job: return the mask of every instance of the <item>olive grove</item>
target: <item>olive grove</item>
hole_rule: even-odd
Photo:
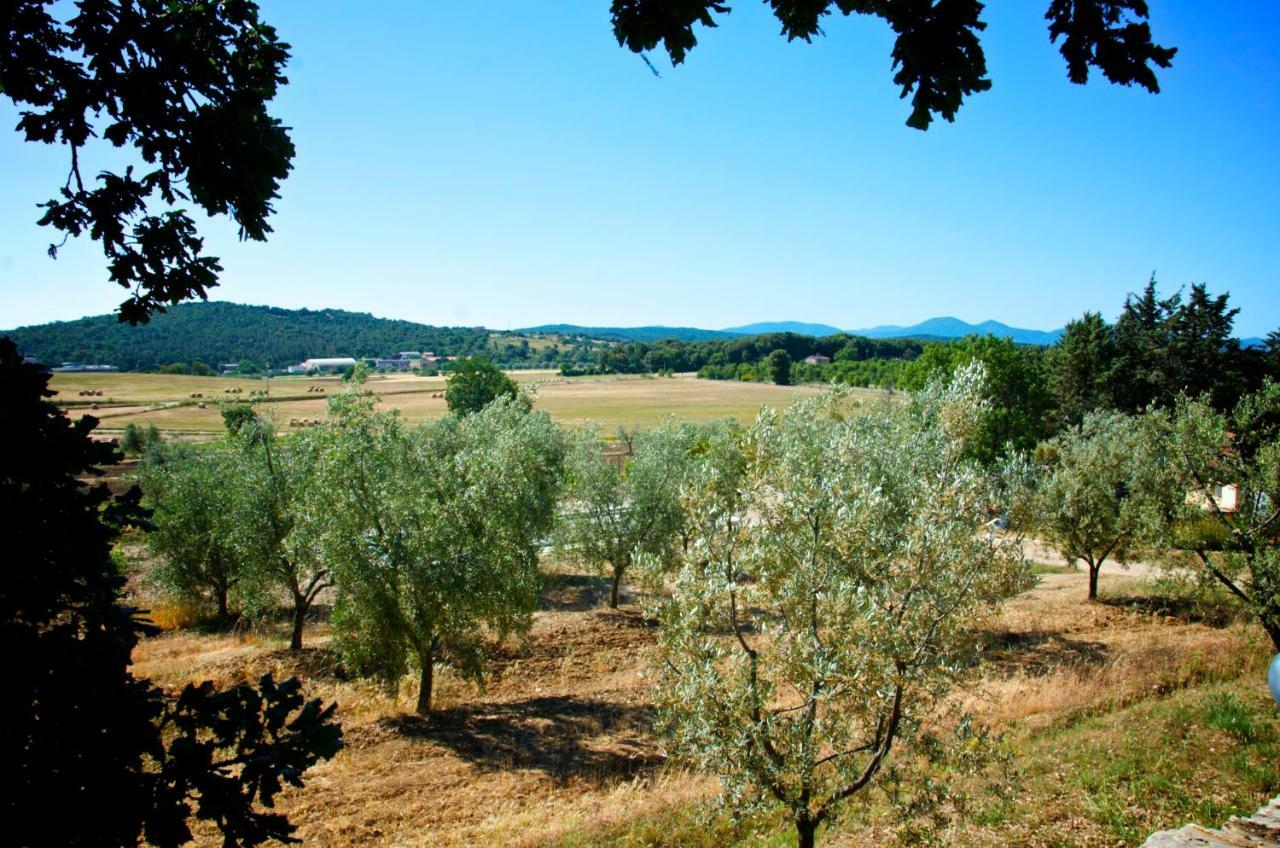
[[[997,539],[980,531],[999,495],[990,477],[966,451],[984,413],[981,366],[965,366],[947,387],[934,385],[909,405],[885,405],[861,412],[837,395],[801,400],[783,413],[765,409],[740,442],[728,435],[707,445],[680,495],[691,520],[691,544],[668,581],[669,593],[654,604],[660,627],[660,717],[676,748],[721,777],[730,801],[740,806],[777,803],[794,822],[800,846],[813,846],[817,829],[835,816],[844,800],[875,788],[896,744],[917,734],[976,655],[975,627],[1002,601],[1030,584],[1017,538]]]

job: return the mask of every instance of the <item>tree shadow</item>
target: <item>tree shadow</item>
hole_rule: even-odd
[[[571,778],[602,784],[650,771],[664,761],[650,737],[654,714],[653,707],[625,705],[595,699],[547,696],[506,703],[479,703],[438,710],[428,717],[400,716],[383,720],[382,725],[405,736],[427,740],[444,747],[481,768],[493,770],[528,769],[542,771],[561,783]]]
[[[1223,593],[1219,595],[1204,593],[1200,595],[1184,596],[1163,594],[1135,596],[1104,596],[1099,599],[1100,603],[1114,608],[1134,611],[1150,615],[1172,618],[1180,622],[1190,624],[1201,624],[1218,628],[1226,627],[1248,617],[1248,613],[1239,602]]]
[[[300,677],[309,682],[343,682],[355,679],[359,676],[345,666],[339,653],[330,646],[311,646],[305,645],[297,651],[287,648],[280,648],[263,653],[264,662],[274,664],[279,674]]]
[[[539,610],[577,612],[588,611],[606,603],[610,589],[610,580],[602,576],[578,574],[553,573],[544,575],[543,588],[539,603]]]
[[[1109,646],[1104,642],[1070,638],[1060,633],[1040,630],[1026,631],[1003,630],[986,633],[983,640],[983,661],[1002,671],[1017,670],[1030,677],[1039,677],[1059,669],[1071,667],[1101,667],[1109,661]]]

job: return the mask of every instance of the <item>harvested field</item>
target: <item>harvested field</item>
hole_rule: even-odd
[[[344,676],[329,649],[327,624],[313,625],[301,656],[285,651],[283,633],[204,634],[181,630],[144,641],[135,653],[135,671],[172,686],[207,677],[226,684],[268,672],[302,674],[312,694],[338,702],[348,745],[334,760],[315,769],[305,789],[286,792],[282,804],[310,845],[790,845],[789,825],[767,815],[735,823],[712,805],[716,781],[666,757],[652,729],[649,657],[656,633],[627,602],[619,612],[603,607],[608,585],[601,577],[558,566],[549,569],[541,609],[526,640],[496,648],[487,687],[481,692],[446,672],[438,677],[438,712],[426,721],[412,714],[415,683],[407,679],[394,691]],[[975,714],[1003,732],[1015,758],[1011,792],[1004,797],[976,793],[967,817],[933,834],[944,843],[959,845],[1138,845],[1149,831],[1251,810],[1280,790],[1280,717],[1268,703],[1261,671],[1269,654],[1257,627],[1190,616],[1134,578],[1103,575],[1103,603],[1086,603],[1083,574],[1050,573],[1036,588],[1014,600],[985,634],[986,656],[977,685],[959,696]],[[883,809],[853,806],[822,842],[828,845],[909,844]]]
[[[820,391],[816,386],[784,387],[768,384],[702,380],[690,375],[668,378],[629,376],[561,377],[550,371],[511,372],[519,382],[536,384],[536,406],[565,424],[598,423],[609,435],[619,426],[652,425],[667,416],[698,421],[729,417],[749,422],[763,405],[786,406],[795,396]],[[223,430],[218,403],[227,396],[245,401],[250,391],[266,391],[266,380],[138,374],[57,374],[54,379],[58,402],[71,404],[67,409],[73,416],[87,410],[101,419],[103,431],[118,431],[130,423],[154,426],[171,433],[214,433]],[[285,432],[291,419],[323,419],[327,398],[343,386],[337,378],[284,377],[270,380],[270,403],[264,405]],[[398,375],[373,378],[367,386],[382,396],[382,407],[397,409],[412,423],[442,415],[448,410],[442,396],[445,386],[443,378]],[[99,410],[88,410],[76,393],[86,388],[104,390]],[[855,396],[871,399],[883,396],[876,390],[855,390]],[[325,387],[325,393],[306,393],[309,384]],[[225,395],[224,388],[242,388],[239,395]],[[203,399],[190,398],[192,393],[203,393]]]

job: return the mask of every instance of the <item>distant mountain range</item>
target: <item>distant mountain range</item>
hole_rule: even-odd
[[[1020,344],[1051,345],[1061,337],[1063,330],[1044,331],[1018,328],[990,320],[974,325],[952,317],[938,317],[910,326],[883,325],[864,329],[843,329],[827,324],[792,321],[761,322],[715,330],[684,327],[649,326],[629,328],[621,327],[594,327],[566,324],[552,324],[526,328],[516,331],[520,333],[557,333],[609,341],[650,342],[666,339],[689,341],[715,340],[770,333],[791,333],[819,337],[843,333],[874,338],[914,338],[936,340],[960,338],[972,334],[1006,337]]]
[[[755,335],[767,333],[789,332],[799,334],[820,337],[846,332],[832,325],[789,321],[780,322],[763,322],[729,328],[725,328],[724,333],[736,335]]]
[[[592,327],[569,324],[547,324],[512,331],[521,334],[559,334],[569,336],[578,336],[597,340],[621,342],[649,342],[667,339],[691,341],[722,340],[766,331],[737,332],[733,330],[722,331],[683,327],[649,326],[624,328],[618,327]]]
[[[910,326],[883,325],[871,328],[847,331],[852,334],[876,338],[961,338],[968,335],[990,335],[1009,338],[1018,344],[1052,345],[1062,337],[1063,329],[1045,331],[1017,328],[992,320],[971,324],[953,317],[938,317]]]

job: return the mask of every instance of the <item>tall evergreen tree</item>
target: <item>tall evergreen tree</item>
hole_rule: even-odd
[[[1166,364],[1167,394],[1184,392],[1193,397],[1208,393],[1216,409],[1232,408],[1244,390],[1239,341],[1232,337],[1234,319],[1240,310],[1228,307],[1229,293],[1210,297],[1204,284],[1192,284],[1186,301],[1170,315]]]
[[[1110,382],[1111,403],[1114,408],[1127,412],[1138,412],[1162,396],[1170,316],[1179,306],[1180,294],[1161,300],[1158,294],[1156,279],[1152,276],[1141,294],[1127,296],[1121,315],[1115,324],[1116,359]]]
[[[1086,312],[1081,318],[1068,323],[1059,344],[1050,351],[1048,358],[1048,378],[1057,403],[1059,420],[1070,425],[1079,424],[1088,412],[1109,406],[1107,384],[1116,359],[1115,329],[1096,312]]]

